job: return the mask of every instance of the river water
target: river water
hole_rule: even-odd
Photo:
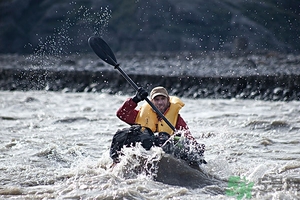
[[[116,130],[128,126],[115,116],[115,112],[127,96],[102,93],[73,93],[38,91],[0,91],[0,124],[1,128],[0,141],[0,199],[7,199],[239,199],[236,193],[229,193],[227,189],[233,184],[229,180],[237,179],[245,181],[234,185],[244,196],[253,199],[300,199],[300,136],[299,132],[300,124],[299,112],[300,108],[300,102],[296,101],[286,102],[277,102],[250,100],[230,100],[192,99],[182,98],[187,105],[181,110],[181,114],[188,124],[197,141],[206,145],[205,159],[208,163],[201,166],[201,173],[218,181],[205,185],[201,184],[201,176],[197,181],[198,173],[193,169],[186,169],[180,173],[175,171],[176,164],[170,162],[172,166],[166,170],[160,169],[164,173],[171,172],[174,176],[171,180],[157,181],[155,172],[142,173],[135,173],[137,163],[133,160],[137,157],[143,156],[156,167],[154,160],[158,160],[165,154],[158,148],[153,148],[149,151],[142,150],[139,146],[135,149],[124,149],[129,152],[123,156],[121,163],[114,168],[110,169],[112,161],[109,157],[109,150],[111,139]],[[186,176],[195,177],[190,179],[192,185],[188,181],[178,184],[172,182],[173,178],[178,181]],[[199,187],[194,185],[199,180]]]

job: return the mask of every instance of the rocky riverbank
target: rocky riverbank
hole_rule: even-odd
[[[122,68],[132,79],[137,85],[142,86],[150,91],[153,86],[162,85],[169,89],[171,94],[178,95],[182,97],[195,98],[228,98],[290,101],[300,99],[300,56],[296,55],[269,54],[257,55],[249,55],[240,57],[218,54],[187,53],[141,54],[122,54],[116,55]],[[94,55],[89,54],[87,55],[76,55],[57,58],[48,56],[32,56],[4,55],[0,55],[0,89],[13,91],[16,90],[40,90],[74,92],[107,92],[113,94],[124,94],[133,95],[134,91],[122,76],[113,67],[106,64]]]

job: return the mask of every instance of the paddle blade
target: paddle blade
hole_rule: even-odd
[[[102,38],[94,36],[93,36],[88,39],[88,42],[90,46],[93,50],[97,56],[107,63],[114,66],[118,65],[114,54],[111,49],[108,45]]]

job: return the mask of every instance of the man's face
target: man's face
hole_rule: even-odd
[[[164,96],[158,95],[160,96],[156,96],[153,100],[152,98],[152,102],[158,109],[163,115],[168,108],[169,106],[169,98]]]

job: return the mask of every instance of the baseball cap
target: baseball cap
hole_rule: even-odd
[[[150,98],[151,100],[155,98],[155,97],[160,95],[163,96],[167,97],[169,96],[167,91],[164,87],[160,86],[153,88],[151,92],[150,93]]]

